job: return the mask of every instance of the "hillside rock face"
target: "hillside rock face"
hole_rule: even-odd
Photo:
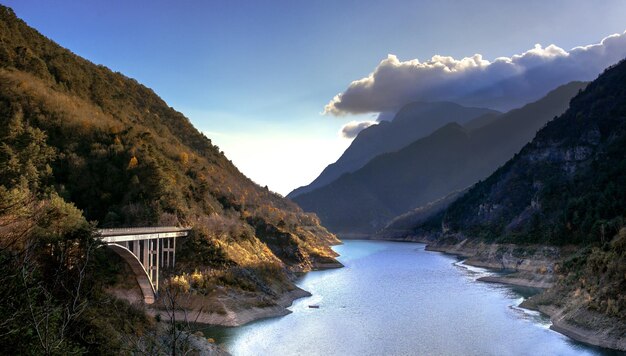
[[[523,148],[517,155],[483,182],[477,184],[447,209],[441,223],[451,232],[458,232],[470,236],[480,236],[489,239],[507,239],[514,242],[575,243],[606,242],[623,226],[626,207],[626,110],[626,64],[622,63],[609,69],[572,100],[569,110],[557,119],[550,122],[538,132],[534,140]]]
[[[477,125],[491,117],[496,116],[500,113],[490,109],[466,107],[450,102],[413,102],[404,106],[394,117],[392,121],[382,121],[361,131],[342,155],[336,162],[327,166],[319,176],[308,185],[296,189],[287,196],[292,199],[298,196],[330,183],[346,173],[353,172],[362,167],[373,158],[381,154],[396,151],[419,139],[428,135],[444,124],[454,122],[461,124],[468,122],[473,122]]]
[[[484,121],[484,125],[467,125],[476,129],[468,129],[457,123],[451,123],[397,151],[380,155],[370,161],[363,167],[313,191],[292,198],[306,211],[315,212],[327,228],[336,233],[347,235],[354,233],[371,234],[386,226],[391,219],[408,211],[438,200],[453,192],[462,190],[488,175],[509,159],[535,135],[536,131],[557,115],[565,112],[570,99],[586,84],[578,82],[573,82],[556,89],[540,100],[523,107]]]
[[[527,251],[548,245],[558,246],[558,258],[552,258],[552,270],[526,270],[526,275],[518,274],[493,281],[509,283],[513,280],[550,282],[546,291],[524,302],[523,306],[541,311],[551,316],[553,329],[578,340],[596,345],[626,351],[626,226],[626,60],[607,70],[572,100],[569,109],[538,132],[535,139],[487,179],[474,185],[468,192],[434,217],[415,226],[404,238],[430,241],[430,249],[467,255],[479,264],[489,262],[488,250],[497,250],[496,259],[503,260],[504,255],[497,245],[516,246],[518,263],[539,262],[536,257]]]
[[[195,227],[193,233],[181,246],[179,266],[190,270],[212,268],[216,280],[234,290],[259,291],[268,298],[275,298],[284,292],[295,288],[289,280],[291,272],[304,272],[320,266],[338,266],[329,244],[338,243],[336,237],[323,228],[315,215],[304,213],[296,204],[248,180],[204,135],[194,128],[188,119],[170,107],[151,90],[132,79],[79,57],[46,38],[17,18],[11,9],[0,6],[0,118],[3,136],[28,125],[45,133],[46,149],[52,149],[56,156],[50,167],[49,185],[64,199],[75,204],[88,220],[97,221],[100,227],[183,225]],[[2,169],[6,179],[12,178],[10,164]],[[3,143],[2,152],[10,155],[13,149]],[[220,277],[218,273],[233,274],[233,278]]]

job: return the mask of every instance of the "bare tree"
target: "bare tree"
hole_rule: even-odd
[[[146,333],[140,336],[127,335],[126,343],[129,345],[128,351],[139,354],[148,355],[187,355],[193,352],[194,348],[190,341],[194,331],[194,326],[203,310],[196,311],[193,320],[188,310],[184,306],[191,295],[176,285],[171,283],[164,283],[163,287],[160,291],[156,302],[157,310],[162,311],[164,314],[157,314],[157,327],[150,333]]]
[[[28,311],[25,320],[34,330],[41,349],[45,355],[50,355],[63,348],[68,340],[68,333],[72,323],[76,322],[88,306],[88,299],[83,297],[87,275],[87,269],[94,251],[99,243],[93,239],[87,239],[82,246],[72,240],[61,242],[59,248],[55,248],[57,262],[55,270],[48,274],[52,279],[46,284],[37,275],[39,267],[36,260],[37,241],[30,241],[22,253],[17,256],[20,275]],[[55,293],[63,293],[64,298],[56,298]]]

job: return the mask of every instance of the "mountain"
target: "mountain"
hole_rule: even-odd
[[[401,108],[391,121],[382,121],[361,131],[342,155],[336,162],[327,166],[317,178],[307,186],[300,187],[289,193],[288,197],[292,199],[298,196],[328,184],[346,173],[352,172],[362,167],[373,158],[383,153],[396,151],[416,140],[426,136],[438,128],[443,124],[451,122],[464,123],[482,117],[487,117],[500,113],[490,109],[466,107],[450,102],[412,102]]]
[[[487,125],[498,120],[500,115],[497,113],[489,113],[482,115],[471,120],[463,124],[464,127],[469,130],[474,130],[486,125]]]
[[[28,227],[38,224],[37,215],[13,210],[22,205],[38,210],[47,206],[68,206],[70,213],[55,218],[61,225],[65,221],[79,221],[68,227],[83,226],[85,220],[92,221],[100,227],[118,227],[180,225],[194,227],[191,235],[181,241],[176,270],[167,273],[185,281],[193,271],[207,282],[194,287],[193,296],[205,303],[219,301],[208,310],[217,313],[226,313],[221,309],[239,310],[259,305],[284,310],[279,299],[288,293],[301,292],[293,283],[294,273],[307,271],[318,267],[339,266],[329,245],[339,241],[323,227],[315,215],[304,213],[296,204],[256,184],[242,174],[223,153],[184,116],[170,107],[152,91],[135,80],[88,61],[57,45],[17,18],[11,9],[0,6],[0,200],[1,243],[7,237],[7,226],[16,229],[23,227],[24,231],[15,231],[15,236],[38,236],[44,233],[63,235],[57,229]],[[22,216],[24,223],[8,223]],[[108,269],[119,271],[119,267],[108,265]],[[119,260],[109,256],[111,263]]]
[[[353,233],[370,234],[385,226],[391,219],[410,210],[441,198],[455,191],[464,189],[491,173],[531,140],[537,130],[554,117],[566,110],[570,99],[586,85],[580,82],[573,82],[556,89],[540,100],[499,116],[497,120],[488,119],[486,124],[470,130],[456,123],[447,124],[428,136],[416,141],[396,152],[381,154],[354,172],[345,174],[327,185],[292,199],[306,211],[316,212],[323,224],[333,232],[345,234]]]
[[[452,203],[455,201],[467,191],[467,190],[455,191],[441,198],[409,211],[394,218],[382,229],[376,232],[371,238],[379,240],[409,240],[406,236],[412,236],[413,230],[447,208]]]
[[[532,142],[528,144],[512,159],[485,180],[477,184],[447,209],[442,222],[448,231],[461,233],[468,236],[480,236],[490,240],[500,240],[516,242],[532,242],[556,244],[597,242],[615,235],[624,223],[626,208],[626,87],[626,61],[609,69],[572,100],[569,110],[540,130]]]
[[[551,316],[554,329],[584,342],[626,351],[626,194],[626,60],[606,70],[571,101],[569,109],[538,132],[536,137],[503,166],[483,181],[476,184],[465,194],[440,213],[415,225],[410,235],[431,240],[431,248],[444,251],[455,251],[478,261],[489,255],[503,266],[507,263],[518,272],[508,276],[520,275],[524,281],[551,278],[550,288],[524,302],[523,306],[539,310]],[[549,270],[539,266],[546,261],[551,261]]]

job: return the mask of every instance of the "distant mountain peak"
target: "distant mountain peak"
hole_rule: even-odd
[[[428,135],[443,125],[450,122],[465,123],[477,117],[487,114],[500,114],[496,110],[481,108],[468,108],[452,102],[416,102],[409,103],[399,110],[392,121],[383,121],[376,125],[371,126],[361,131],[339,159],[334,163],[326,167],[322,173],[311,183],[307,186],[298,188],[290,193],[287,197],[294,198],[299,195],[325,185],[345,174],[356,170],[364,166],[368,161],[381,154],[396,151],[417,140]]]

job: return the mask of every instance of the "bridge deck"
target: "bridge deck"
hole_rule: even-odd
[[[130,264],[144,296],[144,300],[148,305],[154,302],[159,286],[159,273],[160,267],[174,268],[175,263],[176,237],[188,236],[190,229],[186,227],[147,227],[104,229],[98,230],[99,236],[111,248]]]
[[[122,228],[99,229],[101,236],[114,236],[132,234],[144,234],[165,232],[169,232],[188,231],[192,229],[188,227],[176,227],[170,226],[168,227],[144,227]]]
[[[108,243],[152,239],[157,239],[187,236],[191,228],[183,227],[138,227],[136,228],[126,228],[104,229],[98,230],[101,238]]]

